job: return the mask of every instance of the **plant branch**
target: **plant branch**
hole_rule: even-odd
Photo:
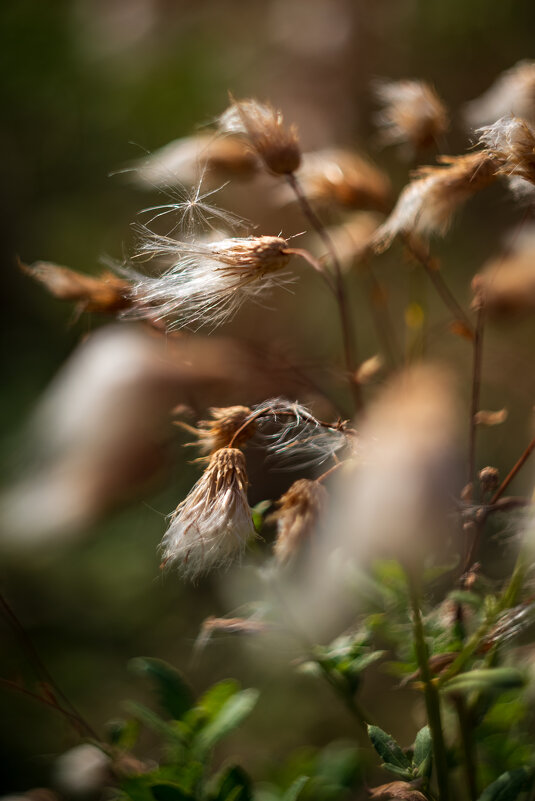
[[[473,344],[473,362],[472,389],[470,411],[469,444],[467,479],[467,483],[471,483],[474,492],[475,482],[476,447],[477,427],[476,416],[479,409],[481,382],[484,326],[484,312],[482,307],[478,309]]]

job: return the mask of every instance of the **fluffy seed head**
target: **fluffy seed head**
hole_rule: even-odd
[[[535,185],[535,132],[525,120],[511,115],[501,118],[491,125],[478,129],[480,136],[480,142],[485,148],[488,155],[496,161],[496,173],[507,176],[514,176]]]
[[[283,238],[268,236],[223,239],[213,242],[183,242],[149,233],[141,245],[138,256],[148,258],[159,257],[172,264],[159,276],[144,275],[128,269],[127,274],[133,281],[132,293],[135,305],[128,315],[166,321],[170,327],[199,327],[204,324],[215,326],[232,317],[246,300],[257,298],[268,289],[288,282],[288,275],[277,275],[289,261],[288,244]]]
[[[382,129],[382,135],[386,144],[409,144],[411,151],[418,151],[433,145],[447,129],[449,121],[446,109],[433,87],[423,81],[403,80],[394,82],[380,81],[376,87],[376,95],[383,108],[377,116],[377,120]]]
[[[445,156],[440,157],[441,166],[422,167],[415,172],[415,180],[408,184],[402,192],[393,211],[374,237],[374,244],[377,251],[382,251],[388,248],[398,234],[409,233],[426,234],[437,233],[444,234],[450,225],[453,214],[462,203],[495,180],[496,170],[494,159],[486,152],[482,151],[462,156],[453,157]]]
[[[77,303],[82,311],[101,313],[114,313],[128,307],[130,303],[129,295],[130,284],[126,281],[111,273],[105,272],[98,277],[83,274],[65,267],[46,262],[38,262],[30,266],[20,265],[23,271],[42,284],[56,298]]]
[[[267,104],[261,104],[253,99],[234,101],[218,120],[220,129],[226,133],[246,135],[253,149],[272,173],[283,175],[290,174],[296,171],[301,161],[301,153],[296,126],[285,127],[282,113]]]
[[[216,407],[210,409],[211,419],[200,421],[197,428],[193,430],[198,438],[196,442],[188,444],[197,446],[203,455],[202,459],[207,459],[216,451],[230,445],[231,441],[235,447],[240,448],[254,435],[256,426],[254,420],[247,422],[251,414],[251,408],[244,406],[237,405],[229,407]],[[187,430],[193,431],[188,425]]]
[[[226,567],[244,552],[247,542],[255,536],[254,528],[246,493],[248,483],[244,456],[239,449],[225,447],[218,450],[211,456],[208,466],[199,480],[172,515],[169,527],[162,541],[163,564],[175,565],[183,576],[195,579],[213,569]]]
[[[526,119],[530,124],[535,124],[535,61],[524,60],[518,63],[508,70],[502,73],[484,94],[467,104],[465,110],[465,118],[471,128],[487,124],[505,115],[511,114]]]
[[[274,548],[275,557],[280,564],[288,563],[311,538],[315,531],[326,504],[327,498],[327,493],[324,487],[316,481],[301,479],[293,483],[287,492],[279,499],[277,511],[272,514],[269,519],[277,524],[277,537]]]
[[[473,308],[483,308],[491,315],[504,317],[524,314],[535,311],[535,229],[517,240],[514,249],[506,256],[489,262],[472,280]]]

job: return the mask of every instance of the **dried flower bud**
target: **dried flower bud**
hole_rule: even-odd
[[[202,476],[172,515],[169,527],[162,541],[163,565],[176,565],[183,576],[194,579],[213,569],[226,567],[244,552],[247,542],[256,536],[246,493],[248,483],[244,456],[239,449],[225,447],[215,452]]]
[[[276,522],[278,533],[274,548],[275,557],[280,564],[288,563],[302,548],[304,544],[310,540],[317,526],[326,504],[327,498],[327,493],[324,487],[316,481],[305,479],[300,479],[293,483],[287,492],[279,499],[277,511],[270,515],[268,521]]]
[[[302,165],[297,174],[300,183],[308,199],[319,205],[329,205],[334,203],[344,208],[359,210],[385,211],[391,204],[391,186],[388,176],[366,158],[351,151],[339,149],[326,149],[304,155]],[[294,201],[289,192],[284,198],[285,202]]]
[[[494,161],[485,151],[455,157],[443,156],[439,158],[441,166],[420,167],[414,174],[416,178],[404,188],[394,209],[389,217],[377,232],[374,241],[376,250],[380,252],[388,248],[397,235],[405,233],[430,234],[435,233],[444,234],[450,225],[452,217],[457,208],[472,196],[495,180],[496,174],[496,166]]]
[[[511,115],[501,118],[491,125],[478,129],[480,136],[480,143],[485,147],[485,151],[496,163],[495,170],[497,174],[517,177],[535,185],[535,132],[525,120]]]
[[[210,134],[198,134],[194,136],[178,139],[151,154],[138,164],[135,174],[138,182],[152,188],[186,184],[194,185],[203,177],[203,183],[207,180],[217,184],[232,178],[249,178],[259,170],[258,160],[240,137],[235,136],[221,137]]]
[[[203,455],[202,459],[208,459],[215,451],[228,446],[233,440],[233,446],[240,448],[254,435],[256,427],[254,420],[247,424],[247,420],[251,413],[251,409],[246,406],[235,406],[219,408],[215,407],[210,409],[212,419],[200,421],[196,429],[179,421],[176,424],[197,435],[197,442],[187,444],[197,446]]]
[[[478,425],[488,427],[499,425],[506,421],[508,414],[507,409],[505,408],[496,411],[482,410],[475,413],[474,420],[475,424]]]
[[[408,783],[403,781],[395,781],[370,789],[369,797],[375,801],[426,801],[426,796]]]
[[[77,302],[82,311],[101,313],[113,313],[127,308],[130,304],[129,294],[130,290],[130,284],[111,273],[105,272],[98,277],[83,274],[65,267],[46,262],[37,262],[30,266],[20,265],[23,271],[42,284],[53,296],[62,300]]]
[[[465,117],[471,128],[487,124],[508,114],[512,114],[525,119],[530,123],[535,124],[535,61],[524,60],[518,63],[508,70],[502,73],[484,94],[468,103],[465,110]]]
[[[376,95],[383,108],[377,116],[378,123],[383,129],[383,139],[388,144],[409,144],[412,151],[418,151],[433,145],[447,129],[449,124],[446,108],[434,89],[428,84],[422,81],[410,80],[400,81],[380,81],[376,87]]]
[[[138,257],[162,257],[173,261],[161,276],[142,275],[131,268],[125,271],[133,282],[132,293],[134,305],[127,315],[167,321],[170,327],[198,327],[204,324],[215,326],[231,318],[247,299],[256,299],[264,290],[289,282],[288,274],[277,275],[289,262],[288,243],[280,237],[266,236],[224,239],[213,242],[183,242],[149,232],[141,244]]]
[[[531,231],[516,241],[513,250],[506,256],[489,262],[472,280],[472,289],[474,297],[472,304],[472,308],[484,308],[487,313],[496,316],[508,316],[535,311],[535,233]]]
[[[384,366],[384,359],[380,354],[376,354],[360,364],[355,374],[355,380],[361,385],[366,385],[375,379]]]
[[[219,127],[224,133],[242,134],[246,135],[254,150],[273,174],[284,175],[294,173],[300,165],[301,154],[296,126],[292,125],[288,128],[284,124],[282,113],[267,104],[261,104],[251,98],[250,100],[235,101],[219,118]]]
[[[495,491],[499,484],[499,472],[497,468],[491,466],[487,466],[479,471],[479,480],[481,488],[484,493],[490,493]]]

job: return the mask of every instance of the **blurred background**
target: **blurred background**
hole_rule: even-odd
[[[75,316],[72,307],[50,297],[17,268],[17,257],[27,263],[42,259],[95,274],[104,255],[119,259],[132,243],[131,225],[139,210],[162,200],[136,186],[125,169],[144,154],[200,129],[226,108],[229,95],[269,100],[297,123],[304,149],[338,145],[359,147],[389,172],[396,194],[406,181],[410,166],[392,149],[381,149],[373,119],[377,109],[370,86],[376,78],[423,78],[433,84],[451,111],[452,123],[440,150],[447,154],[463,153],[471,142],[459,113],[464,103],[482,93],[502,70],[533,56],[534,4],[531,0],[489,4],[486,0],[212,0],[54,0],[4,0],[0,9],[2,203],[0,247],[2,262],[3,384],[0,445],[5,487],[26,476],[15,501],[26,522],[27,548],[8,550],[0,567],[0,584],[55,679],[97,729],[121,712],[122,698],[143,698],[144,690],[125,668],[131,656],[160,656],[183,669],[198,690],[229,674],[264,691],[245,734],[237,734],[228,746],[259,776],[290,750],[355,734],[339,702],[312,681],[294,677],[284,654],[269,661],[234,639],[220,641],[192,665],[192,646],[205,617],[230,613],[229,575],[188,586],[172,575],[160,577],[157,547],[165,528],[165,518],[196,480],[197,468],[185,463],[184,436],[161,411],[182,402],[199,412],[213,404],[256,402],[281,388],[293,398],[307,400],[311,388],[297,377],[290,364],[327,364],[340,353],[335,312],[320,283],[301,268],[294,294],[277,297],[277,310],[246,310],[220,336],[221,357],[185,349],[177,375],[150,342],[137,349],[135,328],[104,330],[88,354],[87,387],[66,391],[75,367],[64,367],[73,353],[104,321],[89,315]],[[486,339],[482,407],[492,409],[508,406],[509,422],[482,435],[478,462],[508,469],[528,440],[534,394],[532,320],[509,327],[491,326]],[[49,783],[54,757],[76,741],[61,719],[23,697],[0,689],[2,753],[0,788],[7,793]],[[492,188],[474,199],[459,216],[451,236],[437,245],[449,283],[465,306],[470,300],[470,278],[520,222],[523,213],[500,188]],[[96,481],[93,496],[74,502],[69,478],[86,468],[75,463],[53,478],[39,450],[54,449],[59,416],[71,426],[66,436],[89,450],[97,437],[125,446],[119,426],[139,392],[145,393],[138,420],[148,428],[142,444],[106,463],[109,475],[122,474],[108,494]],[[265,209],[253,185],[245,185],[228,197],[233,209],[252,218],[263,233],[289,236],[305,229],[299,216]],[[430,353],[455,365],[465,402],[468,397],[471,354],[467,342],[448,334],[444,311],[430,294],[430,316],[440,321],[430,340]],[[408,279],[399,247],[376,261],[395,308],[403,308]],[[282,473],[265,473],[259,456],[251,463],[252,503],[278,496],[294,478]],[[32,675],[7,626],[1,622],[1,676],[13,679]],[[355,297],[361,354],[372,356],[378,349],[365,301]],[[102,372],[120,377],[123,367],[130,378],[102,404],[102,431],[93,418]],[[384,726],[397,736],[405,725],[402,694],[390,697]],[[267,344],[280,373],[261,374]],[[490,545],[488,571],[498,573],[499,543]],[[401,341],[405,335],[402,313],[395,323]],[[518,493],[530,486],[528,475],[517,482]],[[51,481],[48,493],[39,488],[43,474]],[[46,432],[36,445],[32,425]],[[294,704],[291,722],[286,712],[289,696]],[[39,401],[53,381],[47,401]],[[154,413],[158,426],[146,421]],[[34,520],[35,538],[27,529]]]

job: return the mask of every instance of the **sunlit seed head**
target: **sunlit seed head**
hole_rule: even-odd
[[[409,80],[400,81],[379,81],[376,85],[376,97],[383,107],[377,118],[382,134],[383,141],[387,144],[396,144],[409,145],[411,152],[417,152],[435,144],[448,128],[449,122],[446,108],[433,87],[423,81]]]
[[[327,499],[327,493],[324,487],[316,481],[305,479],[299,479],[291,485],[289,489],[278,501],[278,509],[270,516],[270,520],[277,524],[277,537],[274,547],[274,553],[277,560],[281,565],[287,563],[300,552],[305,545],[313,536],[325,507]]]

